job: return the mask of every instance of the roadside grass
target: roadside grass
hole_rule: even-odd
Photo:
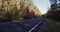
[[[58,22],[58,21],[47,18],[46,18],[48,25],[48,32],[60,32],[60,22]]]

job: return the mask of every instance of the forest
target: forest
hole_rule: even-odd
[[[30,18],[41,17],[41,12],[38,10],[38,8],[33,4],[32,0],[29,0],[29,1],[28,0],[19,0],[18,2],[17,0],[0,0],[0,20],[1,22],[14,21],[16,20],[30,19]],[[28,1],[28,2],[27,1]]]

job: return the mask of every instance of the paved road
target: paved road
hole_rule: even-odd
[[[34,19],[24,20],[20,22],[13,22],[1,23],[0,26],[0,32],[36,32],[38,27],[39,26],[46,20],[43,18],[32,18]],[[43,26],[43,25],[42,24],[42,26]]]

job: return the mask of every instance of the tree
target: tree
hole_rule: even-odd
[[[15,19],[15,21],[19,20],[28,19],[40,16],[41,16],[40,13],[40,12],[36,7],[36,5],[35,7],[32,1],[33,0],[20,0],[21,1],[17,2],[19,0],[9,0],[10,1],[6,0],[1,3],[3,3],[2,8],[2,10],[1,14],[2,14],[0,18],[0,20],[9,21],[14,21]],[[11,1],[14,3],[12,5]],[[32,7],[32,8],[31,9],[31,7]],[[7,9],[6,10],[6,8],[7,8]],[[37,16],[37,15],[38,15],[39,16]]]
[[[48,10],[47,14],[47,18],[48,17],[55,19],[60,19],[60,10],[58,9],[60,9],[58,5],[60,5],[56,3],[50,6],[52,7]]]

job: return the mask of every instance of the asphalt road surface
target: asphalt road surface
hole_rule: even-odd
[[[43,18],[34,18],[32,19],[25,20],[18,22],[20,21],[16,22],[10,22],[4,23],[0,23],[0,32],[37,32],[38,29],[40,29],[40,27],[43,28],[44,30],[44,25],[42,23],[46,22],[45,21],[45,19]],[[43,27],[42,27],[42,26],[43,26]]]

